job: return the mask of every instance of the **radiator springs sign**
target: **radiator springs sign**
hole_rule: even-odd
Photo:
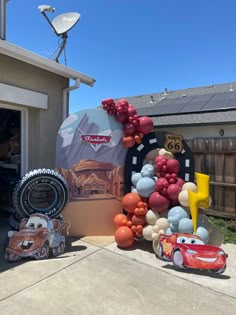
[[[85,142],[93,144],[103,144],[110,143],[111,139],[111,136],[97,135],[82,135],[81,138],[82,141]]]

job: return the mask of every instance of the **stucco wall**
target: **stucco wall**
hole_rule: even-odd
[[[28,145],[29,151],[29,169],[44,167],[54,168],[55,164],[56,139],[58,130],[62,122],[62,92],[64,88],[68,87],[69,83],[68,79],[57,75],[50,72],[8,57],[0,54],[0,83],[2,83],[26,89],[37,92],[43,93],[48,95],[48,108],[47,110],[28,107],[29,121],[29,131],[28,129],[29,141]],[[15,106],[17,104],[11,104]]]

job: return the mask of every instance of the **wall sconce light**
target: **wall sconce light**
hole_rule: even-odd
[[[224,136],[224,129],[220,129],[219,134],[220,136]]]

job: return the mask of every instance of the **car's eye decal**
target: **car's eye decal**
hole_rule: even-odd
[[[196,244],[196,240],[195,239],[191,239],[191,243],[190,241],[191,244]]]
[[[183,237],[179,237],[178,239],[177,237],[177,243],[184,243],[182,244],[187,243],[187,238]]]
[[[31,228],[35,228],[35,224],[34,223],[30,223],[29,226]]]
[[[191,242],[191,244],[200,245],[205,245],[205,244],[202,240],[198,239],[194,239],[194,243]]]
[[[44,226],[40,223],[39,222],[36,226],[36,228],[42,228]]]

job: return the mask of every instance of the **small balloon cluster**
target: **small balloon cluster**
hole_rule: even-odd
[[[169,210],[168,215],[168,222],[170,223],[170,227],[166,230],[166,234],[179,233],[184,233],[193,234],[194,230],[193,227],[193,223],[188,212],[183,208],[179,206],[176,206]],[[209,240],[209,233],[207,229],[204,225],[202,221],[200,216],[196,233],[202,240],[205,244],[207,244]]]
[[[123,207],[127,211],[127,215],[123,214],[117,214],[114,219],[114,222],[117,228],[118,228],[115,233],[115,239],[117,243],[120,247],[125,248],[130,247],[134,242],[136,237],[142,237],[143,228],[146,223],[145,216],[148,210],[147,207],[147,203],[143,202],[141,198],[138,194],[134,193],[128,193],[123,197],[122,202]]]
[[[140,144],[144,136],[152,131],[153,127],[153,122],[151,118],[145,116],[139,117],[135,108],[124,99],[120,99],[116,104],[114,99],[110,98],[102,101],[103,109],[107,111],[108,114],[114,116],[117,121],[123,124],[123,130],[125,135],[123,138],[123,143],[125,147],[129,148],[134,147],[135,143]]]
[[[181,191],[181,188],[185,182],[181,179],[178,175],[180,169],[180,165],[178,161],[171,156],[170,155],[166,156],[165,154],[165,150],[162,149],[158,155],[155,160],[155,164],[157,171],[157,180],[155,186],[155,191],[150,195],[149,202],[150,207],[155,211],[160,212],[166,211],[170,206],[179,205],[178,196]]]

